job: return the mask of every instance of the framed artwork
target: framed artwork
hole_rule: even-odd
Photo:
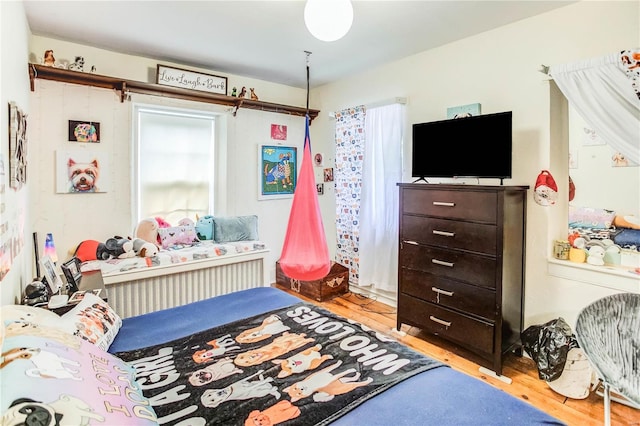
[[[276,140],[286,140],[287,138],[287,126],[285,125],[271,124],[271,139]]]
[[[82,276],[80,268],[81,264],[80,260],[75,256],[69,260],[65,262],[61,265],[61,269],[65,276],[68,286],[69,291],[75,292],[78,291],[79,284]]]
[[[9,161],[10,183],[11,188],[18,190],[26,183],[27,173],[27,145],[26,126],[27,128],[26,114],[13,102],[8,103],[9,137]]]
[[[447,108],[447,117],[448,119],[468,117],[471,116],[476,116],[481,114],[481,103],[473,103],[475,104],[470,104],[452,107]]]
[[[71,193],[75,194],[92,193],[101,193],[108,192],[109,188],[109,180],[104,178],[108,175],[108,166],[107,155],[101,152],[87,149],[79,149],[75,150],[56,151],[56,193]]]
[[[100,143],[100,122],[68,120],[68,140],[72,142],[95,143]]]
[[[326,168],[323,170],[324,182],[332,182],[334,179],[333,172],[333,168]]]
[[[293,196],[297,182],[297,169],[298,164],[296,147],[277,145],[259,145],[258,157],[259,159],[259,191],[258,200],[285,198],[289,198]]]
[[[323,195],[324,193],[324,183],[318,183],[316,184],[317,194],[319,195]]]
[[[620,152],[612,150],[611,162],[611,166],[614,167],[633,167],[637,166],[637,164],[630,160],[623,154]]]
[[[322,167],[324,164],[324,157],[322,153],[316,153],[314,156],[314,165],[317,167]]]
[[[43,269],[43,275],[49,288],[51,294],[53,295],[58,293],[61,289],[63,285],[62,281],[56,271],[56,267],[53,261],[50,256],[43,256],[40,261],[40,263]]]

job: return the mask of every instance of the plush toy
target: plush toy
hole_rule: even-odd
[[[81,242],[75,250],[74,255],[82,262],[93,260],[108,260],[111,256],[104,243],[94,240],[86,240]]]
[[[133,244],[131,240],[123,238],[116,236],[116,237],[107,239],[105,243],[106,248],[111,257],[121,259],[133,257],[137,254],[133,251]]]
[[[197,237],[201,240],[213,240],[214,224],[214,217],[209,215],[198,218],[197,217],[197,221],[195,225],[195,229],[197,234]]]
[[[143,240],[156,245],[159,246],[158,239],[158,232],[159,226],[157,220],[153,218],[148,218],[140,221],[136,228],[134,232],[134,238],[139,238]]]
[[[548,206],[553,205],[556,203],[558,195],[558,190],[556,182],[548,170],[542,170],[542,171],[537,178],[533,195],[534,201],[541,206]]]
[[[152,243],[140,238],[136,238],[132,241],[133,245],[133,249],[137,256],[144,257],[153,257],[157,255],[159,251],[157,246],[153,243]]]

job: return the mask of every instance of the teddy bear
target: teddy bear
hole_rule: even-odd
[[[155,245],[159,247],[158,232],[159,226],[158,221],[154,218],[147,218],[141,220],[136,227],[134,234],[134,239],[138,238]]]
[[[207,215],[202,217],[196,217],[197,221],[195,225],[195,228],[198,239],[203,240],[213,240],[214,224],[214,217],[210,215]]]
[[[133,249],[137,256],[144,257],[153,257],[157,255],[159,251],[157,246],[153,243],[152,243],[140,238],[136,238],[132,240],[133,245]]]

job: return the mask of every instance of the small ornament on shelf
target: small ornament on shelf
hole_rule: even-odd
[[[244,98],[246,95],[246,88],[247,87],[243,86],[238,96],[240,98]]]
[[[253,100],[257,101],[259,99],[257,95],[255,93],[254,88],[250,88],[250,96],[251,100]]]
[[[237,97],[237,88],[234,86],[232,89],[231,96],[233,97]]]

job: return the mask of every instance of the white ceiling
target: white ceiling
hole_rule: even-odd
[[[240,75],[302,88],[306,87],[306,51],[310,51],[310,86],[316,87],[378,65],[467,37],[569,4],[574,1],[512,1],[396,1],[353,0],[354,21],[350,32],[340,40],[328,43],[317,40],[306,31],[303,17],[304,1],[169,1],[48,1],[24,0],[28,23],[33,34],[97,47],[118,52],[178,63],[224,73]]]

